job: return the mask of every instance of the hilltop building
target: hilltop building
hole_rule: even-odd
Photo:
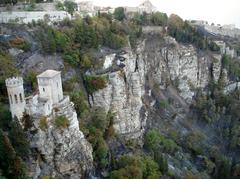
[[[63,96],[62,84],[61,77],[61,72],[53,70],[47,70],[37,76],[38,88],[38,93],[29,97],[25,98],[23,85],[23,81],[22,77],[15,77],[6,79],[5,83],[6,83],[9,100],[11,115],[12,113],[12,117],[16,117],[21,120],[24,112],[30,115],[35,116],[33,115],[42,116],[48,116],[52,114],[54,108],[58,107],[64,101],[69,101],[69,96]]]
[[[212,24],[214,23],[210,24],[206,21],[200,20],[191,20],[190,22],[194,25],[200,26],[206,30],[206,31],[212,35],[217,36],[215,35],[228,36],[234,38],[239,38],[240,36],[240,29],[236,28],[234,24],[224,25],[216,24],[218,25]]]
[[[125,12],[128,13],[141,13],[145,12],[148,13],[152,13],[156,11],[158,9],[149,1],[151,0],[146,0],[139,5],[140,6],[134,7],[125,7]]]
[[[92,1],[82,1],[77,3],[78,11],[78,13],[79,11],[81,15],[85,16],[87,15],[92,16],[96,15],[96,12],[95,7]]]

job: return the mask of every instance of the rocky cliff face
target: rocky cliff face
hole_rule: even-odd
[[[191,102],[197,88],[205,89],[212,77],[216,82],[219,78],[221,69],[221,55],[208,54],[199,52],[191,45],[178,44],[174,39],[168,36],[163,37],[158,34],[152,34],[142,39],[134,52],[129,48],[125,49],[125,54],[116,55],[115,59],[119,65],[119,63],[123,64],[121,70],[114,72],[108,74],[109,80],[108,86],[104,89],[94,93],[92,101],[93,105],[104,107],[107,112],[111,108],[116,114],[114,126],[117,133],[129,138],[139,138],[143,134],[146,123],[149,108],[146,105],[146,96],[151,99],[151,90],[163,90],[170,86],[174,86],[177,90],[180,96],[185,102],[190,103]],[[155,103],[152,100],[152,105]]]
[[[83,134],[79,129],[79,124],[76,113],[73,107],[73,103],[70,102],[68,97],[64,97],[66,98],[55,108],[55,112],[50,117],[46,118],[46,126],[43,128],[40,123],[43,118],[39,117],[34,117],[34,127],[32,127],[30,132],[31,140],[31,147],[35,154],[33,158],[31,158],[31,170],[30,177],[36,178],[46,176],[58,177],[62,178],[66,177],[74,179],[75,178],[85,178],[93,169],[93,165],[92,148],[85,138]],[[56,117],[61,115],[64,115],[68,118],[70,123],[68,128],[57,128],[54,122]]]
[[[132,53],[131,49],[126,49],[126,54],[121,55],[122,62],[118,61],[118,64],[125,66],[121,70],[114,72],[108,73],[109,82],[106,88],[102,90],[100,90],[93,94],[92,101],[93,105],[103,107],[107,111],[111,109],[115,114],[114,128],[118,134],[121,134],[128,138],[138,138],[142,136],[144,129],[147,113],[144,112],[144,107],[142,99],[143,94],[145,93],[144,86],[145,81],[143,67],[143,63],[136,62],[136,54]],[[137,68],[136,63],[140,63]],[[119,60],[117,57],[115,60]]]

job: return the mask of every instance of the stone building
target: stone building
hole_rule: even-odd
[[[148,13],[152,13],[156,11],[158,9],[148,0],[146,0],[139,5],[140,6],[134,7],[125,7],[125,12],[128,13],[141,13],[145,12]]]
[[[11,78],[5,80],[7,81],[5,81],[7,89],[9,101],[11,114],[12,114],[12,117],[16,116],[17,118],[21,118],[25,109],[26,102],[25,101],[23,85],[23,81],[22,77],[15,77]]]
[[[87,15],[92,16],[96,15],[96,12],[95,7],[92,1],[82,1],[77,3],[78,11],[80,14],[81,15],[85,16]]]
[[[225,54],[233,58],[238,56],[237,55],[237,54],[235,50],[233,49],[235,48],[231,48],[228,46],[227,45],[224,41],[213,41],[220,47],[220,51],[223,56]]]
[[[24,94],[23,81],[22,77],[15,77],[6,79],[6,83],[8,94],[10,106],[10,110],[12,114],[12,117],[16,116],[19,120],[22,117],[24,112],[25,112],[30,115],[34,115],[47,116],[51,114],[52,114],[53,108],[60,104],[65,98],[69,98],[63,96],[62,84],[61,77],[61,72],[53,70],[47,70],[37,76],[38,86],[38,90],[37,94],[25,98]]]

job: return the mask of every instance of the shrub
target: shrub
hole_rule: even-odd
[[[160,177],[161,176],[161,172],[159,170],[158,164],[152,160],[152,158],[148,156],[128,156],[127,155],[120,157],[120,158],[116,163],[115,170],[113,170],[110,174],[110,178],[114,179],[117,178],[117,179],[124,178],[151,178],[156,179]]]
[[[106,76],[92,76],[86,75],[84,78],[85,86],[89,94],[91,94],[98,90],[105,88],[107,84],[107,81]]]
[[[167,25],[168,17],[166,13],[156,12],[151,15],[151,20],[154,25],[166,26]]]
[[[148,131],[144,139],[144,145],[149,151],[153,151],[157,149],[159,146],[160,140],[160,136],[159,132],[155,129],[152,129]]]
[[[1,102],[0,105],[0,129],[7,130],[9,129],[9,123],[10,123],[12,119],[11,112],[10,112],[8,107],[7,106],[2,104]]]
[[[186,142],[185,144],[187,148],[191,150],[194,154],[199,155],[203,154],[202,146],[203,148],[202,144],[204,137],[202,133],[196,132],[193,132],[189,133],[186,137]]]
[[[102,132],[106,132],[105,131],[109,125],[110,121],[110,119],[103,108],[94,108],[96,109],[92,110],[93,114],[92,115],[92,122],[91,124],[102,131]]]
[[[235,165],[233,175],[235,176],[233,177],[240,178],[240,164],[236,164],[238,165]]]
[[[95,145],[96,150],[94,151],[94,155],[95,159],[94,160],[99,162],[99,166],[100,168],[104,168],[108,165],[109,161],[108,160],[108,156],[109,150],[107,145],[103,138],[99,138],[99,140],[97,142],[96,147]]]
[[[19,156],[24,159],[28,158],[30,151],[29,140],[28,142],[27,134],[23,131],[22,127],[16,118],[14,118],[12,122],[10,124],[9,138],[11,141],[12,145]]]
[[[228,76],[230,79],[235,81],[240,79],[240,63],[238,59],[234,59],[227,55],[224,55],[222,59],[223,67],[227,69],[228,73]]]
[[[115,114],[110,111],[109,111],[107,115],[107,120],[109,123],[109,124],[105,132],[105,135],[107,139],[109,138],[113,138],[115,135],[115,130],[113,126],[114,122],[114,118]]]
[[[166,109],[165,108],[169,107],[169,105],[168,101],[163,100],[161,101],[160,102],[160,108]]]
[[[80,64],[80,55],[79,51],[75,50],[70,50],[66,52],[65,52],[63,56],[64,61],[70,64],[70,65],[77,66]]]
[[[22,38],[18,37],[15,38],[10,40],[9,39],[9,43],[11,47],[17,48],[21,49],[25,51],[29,51],[31,48],[31,44],[27,42]]]
[[[210,160],[206,157],[204,155],[204,163],[208,174],[212,174],[213,171],[215,167],[215,164]]]
[[[71,101],[73,101],[74,105],[75,108],[79,118],[80,116],[81,118],[82,113],[87,112],[89,111],[89,107],[87,101],[86,101],[82,92],[78,92],[80,93],[73,93],[69,96],[71,97]]]
[[[27,75],[24,80],[26,84],[30,87],[32,91],[36,90],[38,86],[37,85],[37,80],[36,75],[37,77],[37,72],[33,70],[30,70],[27,74]]]
[[[114,18],[120,21],[121,21],[125,18],[125,14],[124,9],[123,7],[117,7],[119,8],[115,8],[114,12],[113,16],[114,14]]]
[[[87,140],[92,144],[93,148],[93,153],[95,162],[99,165],[97,166],[102,169],[107,167],[109,162],[109,149],[104,139],[104,136],[108,137],[109,131],[109,127],[112,126],[111,119],[112,121],[113,115],[110,111],[107,115],[104,109],[100,108],[90,108],[88,112],[84,112],[82,115],[81,129],[87,137]]]
[[[75,86],[78,82],[78,80],[77,76],[74,75],[74,76],[69,79],[63,81],[63,91],[68,92],[75,92],[76,90],[75,91]]]
[[[177,149],[178,151],[178,146],[173,140],[169,139],[168,139],[162,135],[155,129],[152,129],[148,131],[144,139],[144,146],[151,152],[153,152],[160,149],[161,150],[168,153],[174,153]]]
[[[4,175],[8,178],[27,178],[26,175],[26,168],[25,164],[21,158],[19,157],[14,149],[12,144],[7,135],[0,129],[0,165],[3,170]],[[22,145],[23,143],[14,142],[16,143],[14,144]],[[19,137],[18,136],[17,132],[15,137]],[[23,147],[25,146],[21,146],[21,147]],[[20,148],[20,146],[19,146],[18,147]]]
[[[62,116],[64,115],[60,116],[59,116],[55,118],[55,124],[57,128],[67,128],[70,124],[69,120],[65,117],[67,116]]]
[[[16,68],[13,60],[10,55],[9,55],[5,52],[0,49],[0,82],[0,100],[4,102],[6,102],[8,100],[7,95],[7,91],[5,83],[5,79],[10,77],[15,76],[19,73],[18,72],[17,68]]]
[[[240,123],[237,123],[232,127],[231,132],[231,136],[230,147],[233,149],[239,147],[240,147],[240,136],[239,138],[240,134]]]
[[[56,9],[61,11],[65,9],[64,8],[63,2],[62,4],[59,0],[56,5],[55,4]]]
[[[162,154],[160,150],[156,150],[155,152],[154,150],[154,160],[158,165],[161,172],[165,174],[166,173],[168,172],[168,164],[167,160]]]
[[[199,31],[197,31],[199,30],[188,23],[190,22],[186,21],[184,21],[178,16],[173,14],[169,17],[168,24],[168,34],[175,38],[178,42],[187,43],[192,43],[197,47],[200,49],[205,50],[219,51],[220,49],[215,42],[211,41],[205,37],[203,33]]]
[[[40,117],[39,123],[39,127],[40,129],[45,131],[48,127],[47,120],[47,118],[46,117],[42,117],[41,119]]]
[[[198,175],[193,174],[191,171],[186,171],[184,174],[183,179],[200,179],[202,178]]]
[[[24,113],[21,122],[22,120],[22,122],[24,129],[24,130],[28,130],[29,129],[33,126],[33,122],[31,116],[26,113]]]
[[[66,10],[69,14],[73,15],[73,13],[76,9],[77,11],[77,4],[75,2],[69,1],[64,1],[64,5],[66,9]]]
[[[220,160],[219,162],[218,160],[218,168],[217,177],[215,178],[223,179],[230,178],[231,174],[231,167],[232,163],[231,162],[227,157],[223,156]]]

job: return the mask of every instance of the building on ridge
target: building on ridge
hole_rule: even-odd
[[[48,115],[52,114],[53,108],[62,102],[66,97],[63,94],[61,76],[61,72],[53,70],[47,70],[37,76],[38,90],[37,94],[25,98],[23,85],[23,81],[22,77],[15,77],[6,79],[5,81],[7,88],[8,95],[12,117],[16,117],[21,120],[24,112],[30,115],[48,116]]]

